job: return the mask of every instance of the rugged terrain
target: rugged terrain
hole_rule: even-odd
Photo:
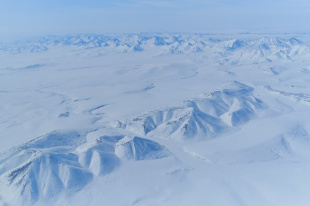
[[[6,205],[215,205],[305,205],[309,202],[310,142],[310,83],[309,39],[303,34],[260,35],[256,34],[221,35],[209,34],[149,34],[103,35],[88,34],[84,35],[48,36],[0,45],[0,203]]]

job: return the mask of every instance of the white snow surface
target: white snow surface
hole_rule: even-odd
[[[310,177],[310,40],[303,34],[290,35],[286,34],[265,36],[249,34],[235,35],[231,38],[227,35],[189,34],[150,34],[106,35],[87,34],[83,35],[49,36],[0,45],[0,205],[113,205],[118,206],[193,205],[250,206],[259,205],[274,206],[309,205]]]

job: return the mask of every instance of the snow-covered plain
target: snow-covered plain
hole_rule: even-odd
[[[100,35],[49,36],[0,45],[0,205],[141,205],[260,205],[310,205],[310,40],[303,34],[256,35],[252,34],[227,35],[177,34],[158,34]]]

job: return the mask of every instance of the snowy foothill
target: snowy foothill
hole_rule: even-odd
[[[171,205],[267,205],[274,206],[307,205],[310,200],[309,192],[310,152],[310,41],[305,34],[240,34],[236,35],[210,34],[173,34],[152,33],[112,35],[91,34],[41,37],[0,45],[0,205]]]

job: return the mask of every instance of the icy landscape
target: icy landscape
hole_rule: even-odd
[[[47,36],[0,44],[0,205],[52,205],[167,206],[211,205],[228,206],[304,206],[310,203],[310,40],[307,34],[298,33],[292,34],[230,34],[141,33],[116,35],[89,34],[54,36]]]

